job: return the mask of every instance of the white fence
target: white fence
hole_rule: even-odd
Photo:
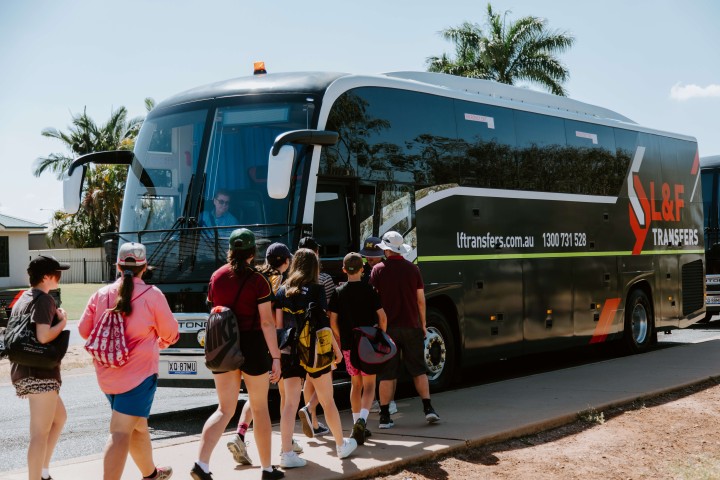
[[[50,255],[55,257],[58,261],[71,264],[71,268],[62,275],[64,283],[104,283],[106,278],[108,277],[107,272],[108,266],[106,262],[104,253],[101,247],[95,248],[73,249],[58,249],[30,250],[30,259],[34,258],[39,255]]]

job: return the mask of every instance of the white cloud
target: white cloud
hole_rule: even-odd
[[[670,98],[680,101],[683,101],[696,98],[709,98],[713,97],[720,98],[720,85],[716,84],[711,84],[703,87],[693,84],[683,85],[679,82],[671,87]]]

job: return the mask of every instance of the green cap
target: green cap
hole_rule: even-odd
[[[255,236],[253,232],[248,229],[244,228],[233,230],[229,239],[229,249],[236,249],[243,250],[251,248],[255,246]]]

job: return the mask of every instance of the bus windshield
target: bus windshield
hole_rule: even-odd
[[[188,188],[198,164],[200,146],[207,114],[206,110],[195,111],[150,118],[145,121],[136,142],[135,149],[135,159],[129,170],[125,195],[121,217],[120,231],[130,232],[167,229],[171,227],[180,216],[188,194]]]
[[[294,222],[293,205],[297,208],[301,188],[295,189],[295,193],[282,200],[271,199],[267,192],[267,165],[269,152],[276,137],[284,132],[306,128],[314,110],[312,102],[276,102],[222,106],[212,111],[201,109],[176,113],[150,115],[143,125],[134,149],[135,158],[129,170],[118,236],[120,241],[139,241],[147,245],[149,257],[166,268],[188,267],[194,272],[189,281],[224,262],[228,239],[232,230],[243,226],[256,232],[259,248],[271,241],[287,241]],[[310,147],[299,147],[293,180],[296,184],[302,181],[305,168],[305,157]],[[170,274],[161,266],[156,273],[156,281],[160,281]],[[211,128],[206,128],[208,115],[213,119]]]
[[[314,108],[312,104],[275,103],[223,107],[215,111],[206,161],[199,158],[208,110],[199,110],[149,118],[144,124],[135,146],[136,159],[129,171],[120,227],[121,232],[139,232],[171,229],[179,217],[194,217],[198,227],[229,227],[288,223],[288,199],[274,200],[267,195],[267,168],[268,154],[275,138],[286,131],[305,128]],[[196,203],[195,211],[187,211],[191,182],[202,182],[201,197]],[[302,162],[298,162],[295,182],[302,173]]]

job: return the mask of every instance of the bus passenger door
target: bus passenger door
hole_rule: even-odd
[[[313,223],[313,236],[320,245],[320,256],[323,271],[331,275],[337,281],[342,279],[342,260],[347,253],[358,248],[356,219],[357,213],[356,188],[356,182],[337,182],[320,178],[317,187]]]

